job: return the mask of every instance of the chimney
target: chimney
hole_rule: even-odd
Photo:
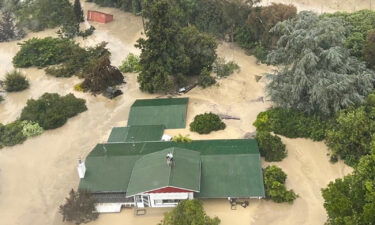
[[[174,162],[173,159],[173,154],[172,153],[168,153],[166,156],[167,165],[171,167],[172,167]]]
[[[82,179],[84,178],[86,170],[85,163],[85,162],[80,159],[78,161],[78,165],[77,167],[79,178]]]

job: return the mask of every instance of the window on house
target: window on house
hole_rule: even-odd
[[[162,203],[165,204],[173,204],[178,203],[182,200],[178,199],[165,199],[167,200],[162,200]]]
[[[156,205],[164,203],[162,202],[164,201],[157,199],[159,200],[154,200],[154,204]]]

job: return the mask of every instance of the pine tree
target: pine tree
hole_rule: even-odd
[[[300,12],[296,18],[278,23],[271,31],[280,36],[277,44],[277,48],[268,55],[268,63],[278,66],[278,70],[269,76],[271,81],[267,86],[267,91],[273,102],[277,105],[286,108],[291,108],[303,111],[309,113],[319,113],[327,115],[331,115],[338,111],[338,110],[363,103],[364,99],[374,88],[375,75],[373,71],[367,69],[364,63],[351,56],[349,50],[342,46],[345,39],[346,30],[341,20],[330,18],[321,18],[317,15],[311,12]]]
[[[176,42],[176,38],[181,30],[181,26],[177,20],[178,16],[171,0],[154,0],[154,1],[145,1],[145,7],[143,14],[147,20],[145,32],[147,39],[140,38],[136,46],[141,49],[140,62],[142,66],[142,70],[138,77],[138,81],[140,85],[140,89],[151,93],[160,92],[167,92],[171,90],[173,86],[172,76],[176,61],[178,61],[183,65],[187,58],[182,57],[181,50],[182,52],[181,46]]]
[[[201,33],[193,26],[187,26],[181,13],[181,9],[174,0],[155,0],[151,1],[146,1],[144,9],[142,13],[148,20],[145,27],[145,32],[147,39],[140,38],[136,46],[142,50],[140,57],[141,71],[138,77],[138,81],[140,85],[140,89],[151,93],[160,92],[168,92],[183,82],[187,76],[199,75],[204,68],[211,70],[212,64],[217,57],[216,52],[217,44],[212,36]]]
[[[84,22],[84,16],[80,1],[81,0],[75,0],[74,3],[74,12],[78,23],[79,22]]]
[[[0,42],[8,41],[13,40],[17,40],[22,38],[25,36],[25,32],[17,26],[19,25],[17,24],[16,24],[15,20],[11,12],[6,10],[5,9],[2,13],[2,17],[0,23]]]

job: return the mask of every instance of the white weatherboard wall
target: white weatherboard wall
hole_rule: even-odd
[[[129,207],[134,206],[134,203],[99,203],[94,207],[96,207],[96,211],[99,213],[111,213],[120,212],[122,207],[122,206]]]
[[[171,203],[160,203],[161,200],[161,202],[164,200],[178,200],[193,199],[193,192],[183,192],[181,193],[150,193],[149,195],[150,199],[151,207],[173,207],[177,205],[178,204],[177,202],[175,203],[169,202]]]

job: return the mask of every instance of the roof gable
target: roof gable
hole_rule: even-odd
[[[146,192],[170,186],[198,192],[200,189],[201,165],[200,153],[199,152],[178,148],[170,148],[145,155],[138,159],[134,166],[127,190],[127,196],[131,196],[138,193]],[[172,153],[174,163],[170,167],[166,162],[166,156],[168,153]]]

